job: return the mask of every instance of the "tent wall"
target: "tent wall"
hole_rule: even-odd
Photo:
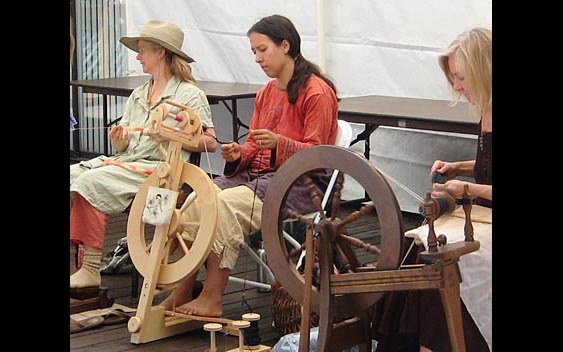
[[[492,26],[492,0],[363,0],[345,1],[281,0],[273,1],[251,0],[244,1],[204,0],[137,0],[127,2],[127,32],[135,35],[146,21],[153,18],[169,19],[181,26],[185,33],[184,48],[197,62],[193,65],[196,76],[203,80],[255,83],[265,83],[267,78],[255,62],[250,49],[246,31],[261,17],[276,13],[288,16],[294,23],[302,36],[302,54],[313,62],[319,63],[318,50],[318,22],[323,22],[325,38],[326,73],[334,79],[342,97],[369,95],[403,96],[433,99],[450,99],[450,93],[436,62],[437,53],[456,37],[458,33],[475,26]],[[138,73],[143,72],[131,52],[128,63]],[[319,19],[316,11],[321,2],[324,18]]]
[[[149,19],[168,19],[181,26],[185,34],[183,49],[197,61],[192,64],[195,77],[202,80],[264,84],[268,79],[254,60],[245,31],[261,17],[276,13],[285,15],[293,21],[301,35],[303,57],[323,65],[325,73],[336,82],[340,97],[379,95],[449,100],[451,93],[437,63],[437,54],[455,38],[458,33],[476,26],[492,27],[492,0],[377,0],[337,1],[333,0],[235,1],[213,0],[136,0],[126,2],[126,30],[128,35],[135,35]],[[372,148],[371,161],[383,171],[422,197],[430,186],[429,168],[435,159],[458,160],[473,159],[475,152],[475,136],[380,127],[371,137]],[[222,105],[213,105],[212,111],[219,140],[229,140],[231,130],[229,113]],[[392,182],[402,209],[411,212],[418,212],[418,202]],[[215,174],[221,174],[224,163],[217,151],[208,160],[202,159],[202,168]],[[127,73],[133,75],[144,74],[133,52],[128,51]],[[239,117],[246,123],[252,114],[253,100],[239,101]],[[353,198],[356,190],[350,189],[343,196]],[[364,126],[354,125],[354,130],[358,134]],[[360,143],[352,148],[363,153]]]

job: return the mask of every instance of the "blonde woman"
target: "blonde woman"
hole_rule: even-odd
[[[157,144],[153,139],[138,132],[127,132],[125,126],[147,126],[152,112],[166,99],[188,106],[199,115],[203,126],[207,128],[206,134],[202,135],[197,148],[182,151],[182,158],[188,162],[190,152],[214,152],[217,144],[211,117],[211,111],[206,95],[196,84],[191,72],[190,63],[195,61],[181,49],[184,37],[183,31],[177,25],[167,21],[151,20],[143,26],[138,37],[123,37],[119,40],[127,47],[136,52],[145,73],[150,74],[150,78],[141,86],[136,88],[126,102],[125,111],[119,125],[115,126],[109,131],[109,139],[118,153],[112,157],[102,156],[70,166],[70,189],[72,200],[70,216],[70,230],[71,252],[75,245],[82,245],[84,249],[80,269],[70,276],[70,289],[100,285],[101,279],[99,272],[108,214],[122,213],[132,201],[147,175],[118,165],[107,164],[106,159],[112,159],[129,165],[133,168],[154,170],[162,158]],[[178,113],[178,108],[170,107],[170,113]]]
[[[437,172],[445,176],[446,183],[433,183],[432,196],[439,198],[445,191],[457,199],[461,198],[465,185],[473,200],[472,221],[475,229],[474,238],[480,242],[480,250],[461,256],[459,264],[462,280],[460,287],[463,327],[466,349],[473,352],[492,351],[492,133],[492,30],[485,28],[474,28],[460,34],[439,57],[439,63],[453,91],[454,103],[464,97],[481,115],[479,132],[475,160],[453,161],[436,160],[431,167],[431,173]],[[441,298],[437,290],[425,290],[390,294],[382,304],[383,311],[375,319],[379,352],[400,350],[425,352],[434,351],[452,351]],[[449,243],[451,238],[463,238],[464,213],[461,207],[452,213],[439,218],[434,224],[437,233],[446,233]],[[428,225],[407,232],[405,236],[420,240],[425,247],[425,240],[428,233]],[[476,182],[457,180],[459,176],[472,177]],[[419,251],[426,249],[422,246]]]
[[[481,117],[477,151],[475,160],[448,162],[437,160],[431,168],[431,172],[437,172],[445,175],[448,181],[443,184],[436,183],[432,186],[435,193],[446,191],[456,198],[460,198],[465,185],[469,185],[469,193],[477,198],[477,204],[492,207],[492,57],[492,31],[485,28],[475,28],[459,35],[456,39],[439,58],[439,63],[447,78],[453,90],[456,101],[463,95],[478,111]],[[454,179],[459,176],[469,176],[475,178],[475,183],[471,183]]]

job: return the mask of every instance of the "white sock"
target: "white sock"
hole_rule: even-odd
[[[84,253],[82,265],[79,270],[70,276],[70,288],[79,288],[96,286],[100,286],[101,282],[101,276],[99,272],[101,264],[102,250],[87,246],[84,246]]]

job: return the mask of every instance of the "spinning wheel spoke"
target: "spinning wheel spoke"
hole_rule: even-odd
[[[199,222],[189,221],[185,221],[180,223],[184,226],[199,226],[200,223]]]
[[[181,205],[180,212],[182,214],[184,214],[187,209],[193,204],[194,204],[197,198],[197,194],[196,196],[191,198],[192,199],[186,199],[186,200],[182,206]]]
[[[369,244],[362,241],[356,238],[349,236],[345,234],[341,234],[338,239],[346,242],[358,248],[361,248],[369,252],[376,254],[380,254],[381,250],[378,246]]]
[[[145,246],[144,251],[147,255],[149,254],[152,246],[152,242],[149,243]]]
[[[289,210],[286,210],[286,218],[294,219],[302,223],[307,225],[311,225],[314,223],[313,219],[312,219],[305,214],[302,214],[295,211],[291,209],[287,209]]]
[[[367,205],[363,205],[359,210],[352,212],[352,213],[345,217],[339,225],[341,228],[350,223],[359,219],[359,218],[368,214],[374,213],[375,207],[371,204]]]
[[[331,220],[335,220],[337,214],[339,213],[341,200],[341,192],[343,187],[344,181],[344,174],[340,172],[339,172],[335,183],[333,196],[332,203],[332,213]]]
[[[168,240],[166,243],[164,251],[164,257],[162,261],[162,264],[166,264],[170,262],[170,256],[172,252],[174,247],[172,241]]]
[[[189,252],[189,248],[187,247],[186,242],[183,237],[182,237],[180,233],[176,233],[176,237],[179,244],[183,251],[183,253],[187,254]]]
[[[321,199],[318,194],[316,190],[315,186],[313,182],[309,176],[303,176],[305,186],[313,204],[314,204],[322,219],[325,219],[326,217],[322,204]]]

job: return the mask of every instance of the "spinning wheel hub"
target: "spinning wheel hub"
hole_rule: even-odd
[[[168,236],[169,238],[175,236],[176,233],[182,233],[184,229],[184,227],[181,223],[181,212],[177,209],[176,208],[172,214],[168,231]]]
[[[337,230],[339,225],[341,221],[338,221],[338,219],[332,220],[330,218],[326,218],[319,221],[320,222],[315,225],[315,231],[324,235],[327,236],[330,241],[334,241],[336,239],[337,235]]]

